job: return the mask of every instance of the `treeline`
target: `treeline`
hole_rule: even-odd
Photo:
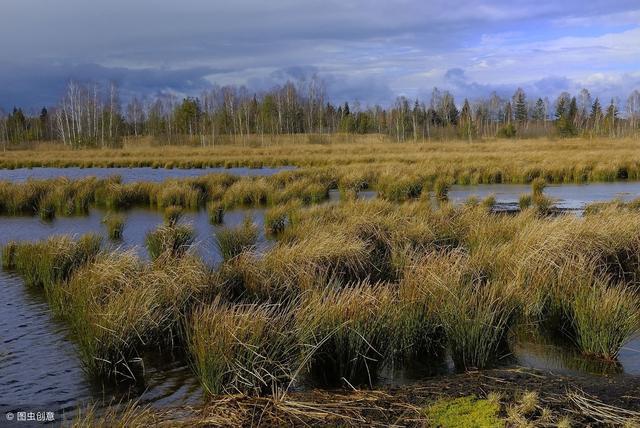
[[[149,99],[132,98],[125,104],[121,103],[118,88],[114,83],[104,87],[70,82],[64,95],[56,107],[44,108],[37,114],[27,115],[20,107],[7,114],[0,114],[0,141],[17,144],[27,141],[57,140],[75,147],[110,147],[118,144],[127,136],[151,136],[155,142],[170,144],[191,143],[209,147],[229,139],[245,141],[249,138],[264,140],[264,136],[299,134],[370,133],[387,134],[397,141],[438,139],[515,138],[550,136],[622,137],[638,134],[640,126],[640,91],[634,90],[623,103],[614,98],[605,104],[585,89],[575,96],[563,91],[552,103],[548,98],[530,99],[522,89],[518,89],[511,98],[503,98],[494,93],[485,99],[466,100],[459,106],[450,92],[434,89],[428,102],[399,96],[391,106],[383,107],[378,105],[363,107],[358,103],[336,105],[327,101],[323,81],[313,79],[297,85],[290,82],[266,92],[254,93],[243,87],[228,86],[216,87],[202,93],[200,97],[179,99],[174,95],[162,95]]]

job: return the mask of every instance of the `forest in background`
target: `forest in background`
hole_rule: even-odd
[[[466,99],[458,106],[452,93],[434,88],[428,101],[399,96],[391,106],[362,106],[358,103],[334,104],[327,100],[324,83],[319,78],[296,84],[291,82],[264,92],[251,92],[246,87],[218,86],[202,93],[200,97],[179,98],[171,93],[144,99],[134,96],[124,104],[116,84],[87,84],[71,81],[57,105],[31,113],[17,107],[7,114],[0,109],[0,140],[5,149],[36,141],[58,141],[73,148],[94,147],[118,147],[126,137],[150,137],[157,144],[189,144],[207,147],[231,140],[263,140],[265,136],[311,133],[318,143],[325,142],[324,135],[339,133],[364,134],[383,134],[398,142],[457,139],[563,137],[635,137],[640,131],[640,91],[635,90],[623,101],[614,99],[604,102],[583,88],[576,96],[564,91],[553,101],[547,98],[531,98],[520,88],[509,98],[503,98],[494,92],[487,98],[470,101]]]

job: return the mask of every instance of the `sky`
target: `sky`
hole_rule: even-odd
[[[289,81],[304,81],[316,76],[325,82],[327,97],[335,102],[358,101],[364,105],[390,105],[398,95],[428,100],[433,87],[452,91],[457,99],[488,97],[493,90],[506,97],[522,86],[529,97],[547,96],[552,99],[564,90],[575,94],[584,87],[605,100],[616,97],[623,102],[632,90],[640,88],[640,0],[507,0],[383,0],[112,0],[101,2],[82,0],[3,0],[0,10],[0,108],[19,106],[32,109],[56,104],[70,79],[86,82],[116,81],[124,99],[136,94],[148,98],[160,93],[174,93],[179,96],[196,96],[213,85],[244,85],[256,92]]]

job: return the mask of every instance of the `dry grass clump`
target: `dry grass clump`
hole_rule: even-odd
[[[222,224],[224,220],[225,209],[223,204],[220,202],[212,201],[207,204],[207,211],[209,218],[210,223],[215,225]]]
[[[305,205],[316,204],[327,200],[329,196],[329,186],[322,177],[311,177],[299,179],[289,183],[281,189],[278,189],[271,197],[271,203],[275,205],[284,204],[294,201],[298,201]]]
[[[529,194],[521,194],[519,198],[518,204],[521,211],[529,208],[532,204],[532,196]]]
[[[379,196],[387,200],[398,202],[419,198],[423,190],[425,179],[419,176],[409,176],[397,174],[384,174],[379,177],[377,181],[376,187]]]
[[[249,295],[271,300],[288,299],[296,296],[303,290],[314,288],[331,280],[347,282],[368,277],[374,268],[368,259],[368,251],[366,243],[345,234],[323,233],[318,232],[309,238],[293,242],[280,242],[260,258],[247,254],[240,255],[234,266],[241,276],[242,286]]]
[[[255,179],[243,178],[230,186],[224,194],[222,201],[226,208],[248,206],[258,206],[266,204],[270,196],[275,192],[273,187],[265,178]]]
[[[393,293],[386,284],[376,284],[358,283],[339,288],[330,287],[323,291],[315,291],[306,295],[296,315],[301,342],[310,349],[311,355],[308,359],[308,369],[313,378],[324,383],[335,384],[343,379],[353,385],[364,384],[371,385],[384,361],[389,357],[393,344],[390,313],[393,308]]]
[[[10,242],[3,249],[3,269],[13,270],[20,275],[28,286],[48,289],[68,279],[74,270],[93,259],[98,254],[102,241],[100,236],[92,234],[87,234],[76,240],[68,236],[55,236],[41,242]]]
[[[135,378],[143,367],[139,364],[143,349],[164,344],[170,346],[181,341],[185,320],[194,304],[204,297],[210,288],[208,271],[200,261],[193,257],[174,258],[164,257],[152,264],[145,265],[131,252],[115,252],[102,255],[76,272],[69,281],[55,288],[49,299],[56,314],[69,323],[77,341],[81,359],[87,371],[94,376]]]
[[[183,207],[175,205],[171,205],[164,208],[163,218],[166,225],[171,227],[175,226],[179,223],[182,218],[184,214]]]
[[[270,393],[284,387],[291,381],[300,362],[300,347],[296,337],[290,308],[277,305],[228,305],[216,299],[212,304],[199,310],[193,315],[188,335],[190,349],[196,374],[206,392],[212,395],[224,393]]]
[[[178,257],[186,253],[191,247],[195,240],[195,233],[193,228],[188,225],[161,225],[155,230],[148,233],[145,239],[145,244],[151,260],[155,260],[163,254],[167,253],[173,257]]]
[[[121,240],[125,224],[126,217],[122,214],[114,213],[109,213],[103,218],[102,223],[106,225],[107,231],[107,235],[110,239],[115,240]]]
[[[150,406],[141,406],[136,402],[131,402],[125,405],[112,405],[104,409],[95,405],[89,405],[85,407],[78,407],[76,413],[68,423],[69,428],[141,428],[151,426],[155,426],[160,422],[157,415]]]
[[[340,194],[342,200],[352,200],[356,198],[358,193],[363,190],[369,188],[376,179],[374,173],[370,170],[361,169],[356,171],[352,170],[342,175],[338,181],[338,187]]]
[[[278,205],[268,209],[265,214],[264,219],[264,225],[266,233],[270,235],[277,235],[283,232],[287,226],[291,223],[292,212],[300,207],[290,203],[285,205]]]
[[[175,181],[173,182],[163,183],[163,185],[155,196],[155,201],[159,208],[174,206],[185,208],[194,209],[199,207],[203,196],[198,188],[194,188],[187,182],[181,182]]]
[[[448,199],[448,193],[450,189],[451,184],[448,178],[438,178],[434,184],[434,192],[437,202],[446,202]]]
[[[115,210],[122,209],[138,205],[150,205],[152,200],[152,195],[156,193],[161,184],[146,182],[122,183],[115,181],[107,184],[96,191],[96,202],[110,209]]]
[[[217,247],[224,260],[229,260],[236,257],[242,253],[250,250],[255,247],[258,237],[258,229],[250,217],[246,216],[241,225],[233,228],[229,227],[218,230],[215,235]]]

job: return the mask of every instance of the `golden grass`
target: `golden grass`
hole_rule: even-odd
[[[555,141],[546,139],[518,140],[498,140],[471,143],[460,141],[421,143],[394,143],[378,136],[351,136],[347,144],[340,136],[330,137],[331,143],[326,145],[306,144],[303,139],[287,142],[284,138],[277,144],[261,147],[235,146],[220,146],[213,148],[181,147],[152,147],[130,143],[123,149],[70,151],[54,145],[45,146],[31,151],[11,151],[0,154],[0,166],[7,167],[32,166],[163,166],[179,167],[282,165],[313,166],[381,166],[406,171],[408,167],[431,177],[441,176],[454,178],[456,183],[528,182],[540,175],[550,182],[608,181],[627,178],[636,180],[640,175],[640,141],[636,139],[568,139]]]

